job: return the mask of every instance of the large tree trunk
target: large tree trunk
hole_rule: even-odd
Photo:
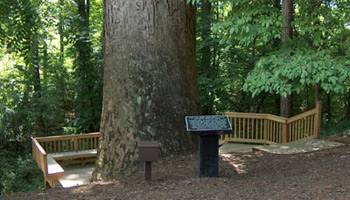
[[[142,140],[155,140],[159,141],[162,155],[184,152],[196,148],[194,138],[186,132],[184,119],[185,115],[196,115],[199,111],[199,94],[197,86],[197,72],[195,64],[195,7],[181,0],[163,0],[159,1],[149,0],[114,0],[104,2],[104,26],[105,32],[104,43],[104,87],[103,106],[101,124],[101,139],[98,158],[94,174],[94,179],[111,179],[121,174],[132,167],[134,162],[137,158],[137,141]]]
[[[282,8],[283,24],[284,24],[283,28],[283,32],[282,43],[286,43],[287,39],[293,37],[293,32],[292,25],[294,8],[293,5],[293,0],[283,0],[282,3]],[[291,95],[287,95],[286,97],[281,96],[280,104],[280,108],[281,116],[284,117],[290,117],[291,115],[291,111],[292,99]]]

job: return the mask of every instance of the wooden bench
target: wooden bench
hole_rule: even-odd
[[[69,152],[63,152],[57,153],[47,154],[47,174],[49,178],[49,180],[53,180],[54,182],[49,183],[51,187],[56,187],[59,183],[55,180],[58,180],[63,177],[64,173],[64,169],[62,167],[57,161],[60,161],[70,159],[89,158],[93,158],[97,156],[97,149],[93,149],[89,150],[85,150]],[[81,163],[85,163],[80,161],[79,161]]]
[[[36,161],[39,167],[44,173],[44,180],[45,188],[47,183],[53,188],[59,185],[59,179],[63,177],[64,173],[64,170],[61,165],[64,163],[75,164],[84,164],[87,162],[95,161],[97,154],[98,139],[100,135],[99,133],[90,133],[86,134],[63,136],[57,136],[34,138],[32,136],[32,141],[33,157]]]

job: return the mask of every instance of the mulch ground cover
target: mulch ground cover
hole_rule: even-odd
[[[42,199],[107,199],[132,200],[145,199],[149,200],[168,199],[198,199],[202,200],[217,199],[246,199],[250,200],[279,199],[283,200],[302,199],[339,199],[350,200],[350,136],[336,136],[329,139],[347,144],[336,148],[308,153],[289,155],[277,155],[260,152],[222,154],[220,161],[220,178],[198,178],[198,154],[172,157],[158,162],[153,165],[153,181],[149,182],[144,181],[142,164],[134,174],[111,182],[99,182],[84,186],[67,189],[50,189],[43,191],[34,191],[9,195],[1,198],[8,199],[31,199],[35,200]]]

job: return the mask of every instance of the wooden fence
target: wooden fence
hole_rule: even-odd
[[[58,180],[63,174],[48,174],[48,154],[55,153],[67,152],[71,152],[92,149],[97,149],[99,140],[100,133],[98,131],[97,133],[93,133],[73,135],[54,136],[44,137],[35,137],[37,138],[32,137],[32,151],[33,157],[36,162],[38,166],[42,171],[44,175],[44,183],[46,188],[46,182],[50,183],[50,186],[58,184],[53,182]]]
[[[306,138],[318,138],[320,134],[321,114],[321,102],[317,102],[316,108],[290,118],[281,117],[269,114],[251,113],[247,113],[227,112],[225,113],[230,119],[232,125],[233,131],[220,137],[220,144],[228,142],[243,142],[252,143],[273,144],[290,142]]]

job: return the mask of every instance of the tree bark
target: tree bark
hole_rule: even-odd
[[[317,103],[320,99],[320,86],[317,82],[314,86],[314,91],[315,95],[314,93],[315,97],[315,107]]]
[[[60,0],[59,2],[59,6],[60,10],[59,17],[58,29],[60,42],[60,61],[62,65],[64,63],[63,58],[64,60],[64,54],[63,56],[64,52],[64,21],[62,13],[63,12],[64,0]]]
[[[350,91],[348,91],[347,94],[347,98],[346,111],[345,118],[349,120],[350,118]]]
[[[104,85],[103,104],[101,124],[101,135],[98,160],[93,175],[93,180],[112,179],[131,169],[137,158],[137,141],[142,140],[157,140],[160,144],[161,155],[184,152],[192,150],[196,147],[194,138],[185,129],[184,116],[189,115],[195,115],[199,113],[199,94],[197,86],[197,72],[195,64],[195,7],[181,0],[138,0],[134,1],[126,0],[104,1],[104,27],[105,31],[104,44]]]
[[[98,124],[95,123],[100,120],[100,107],[95,94],[99,92],[96,86],[99,78],[99,70],[93,65],[92,60],[92,44],[90,38],[90,29],[89,27],[90,23],[89,19],[90,15],[90,0],[75,0],[78,8],[78,13],[80,18],[78,20],[78,27],[77,38],[75,42],[75,47],[78,55],[75,61],[75,65],[77,66],[76,73],[78,84],[77,93],[77,97],[76,114],[78,119],[80,119],[80,125],[85,132],[98,131]]]
[[[293,32],[292,25],[294,8],[293,5],[293,0],[283,0],[282,2],[282,6],[283,26],[283,30],[282,43],[286,43],[288,39],[293,37]],[[287,95],[286,97],[281,96],[280,105],[280,110],[281,114],[279,114],[283,117],[290,117],[291,115],[291,111],[292,99],[291,95]]]
[[[310,8],[310,12],[309,14],[311,20],[312,16],[313,15],[311,15],[313,11],[321,5],[322,1],[323,0],[310,0],[309,2]],[[315,92],[314,96],[315,94],[315,106],[316,106],[318,101],[320,100],[319,96],[320,91],[320,87],[319,83],[315,83],[314,88]],[[320,23],[319,21],[315,21],[313,25],[317,27],[318,25],[319,27]],[[317,46],[313,46],[314,49],[317,50],[320,48]]]
[[[331,110],[331,95],[329,92],[327,95],[327,102],[326,107],[327,115],[326,117],[328,122],[332,121],[331,120],[331,115],[332,117]]]
[[[202,3],[201,27],[202,27],[201,34],[203,46],[200,53],[202,54],[201,63],[201,67],[200,74],[205,77],[209,79],[212,79],[215,75],[215,69],[211,64],[211,56],[212,56],[210,43],[209,43],[211,39],[210,31],[211,27],[211,21],[210,17],[211,11],[211,4],[208,0],[204,0]],[[202,110],[203,115],[204,114],[213,114],[213,105],[214,101],[213,92],[210,88],[206,87],[201,91],[205,93],[203,94],[202,92],[201,97],[207,100],[206,104]]]

